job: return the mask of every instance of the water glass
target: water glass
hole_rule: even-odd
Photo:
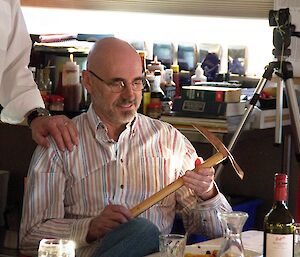
[[[160,256],[163,257],[183,257],[186,244],[186,237],[185,235],[173,234],[167,234],[165,235],[160,235],[159,238],[159,242]]]
[[[294,257],[300,257],[300,223],[295,223],[295,238],[294,253]]]
[[[40,242],[38,252],[38,257],[75,257],[75,244],[74,242],[70,240],[58,239],[42,239]]]

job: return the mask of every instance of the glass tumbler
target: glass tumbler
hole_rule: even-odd
[[[38,252],[38,257],[75,257],[75,244],[74,242],[70,240],[60,239],[42,239],[40,242]]]
[[[159,238],[159,242],[160,256],[163,257],[183,257],[186,244],[186,237],[185,235],[173,234],[167,234],[165,235],[160,235]]]
[[[300,223],[295,223],[295,238],[294,253],[294,257],[300,257]]]
[[[244,225],[248,217],[248,214],[244,212],[234,211],[232,212],[224,212],[218,213],[218,215],[221,220],[223,227],[224,238],[220,250],[218,254],[218,257],[223,257],[227,256],[234,257],[245,257],[244,250],[241,238],[241,233]]]

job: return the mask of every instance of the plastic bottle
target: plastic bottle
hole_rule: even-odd
[[[176,89],[175,90],[175,97],[180,97],[181,95],[180,77],[179,71],[179,65],[174,64],[170,66],[173,71],[173,81],[175,84]]]
[[[174,98],[176,89],[175,84],[173,80],[173,70],[171,69],[166,69],[165,72],[165,84],[164,91],[167,98],[173,99]]]
[[[151,63],[147,65],[147,68],[150,73],[154,74],[156,70],[159,70],[161,75],[160,80],[160,84],[163,85],[165,84],[164,75],[164,65],[160,64],[162,63],[158,61],[157,56],[155,56],[153,61],[151,61]]]
[[[294,224],[294,220],[290,213],[286,204],[287,198],[287,175],[283,173],[276,173],[274,181],[274,202],[272,208],[269,213],[265,216],[264,221],[264,238],[263,257],[293,257],[294,251],[294,232],[295,228]]]
[[[79,111],[80,101],[81,103],[82,91],[82,86],[81,86],[79,78],[80,78],[79,71],[79,65],[72,61],[68,61],[63,65],[62,80],[62,94],[64,98],[64,105],[65,111]]]
[[[207,77],[204,74],[204,72],[202,68],[201,67],[201,63],[198,63],[197,67],[195,71],[195,73],[192,77],[191,79],[191,83],[192,85],[196,85],[197,82],[205,82],[207,81]]]
[[[154,79],[153,86],[151,88],[151,98],[156,98],[163,99],[164,95],[164,93],[160,86],[161,78],[161,71],[159,70],[155,70],[154,75]]]

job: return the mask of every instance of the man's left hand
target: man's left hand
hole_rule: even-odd
[[[33,120],[30,125],[32,132],[32,138],[36,143],[45,147],[49,147],[49,142],[47,138],[49,134],[53,137],[58,147],[61,151],[65,151],[66,147],[69,151],[73,150],[74,145],[78,145],[78,132],[76,127],[72,120],[67,117],[63,115],[57,115],[55,116],[50,116],[38,117]]]
[[[200,168],[199,172],[189,171],[187,171],[183,177],[184,182],[185,186],[186,186],[195,192],[195,194],[203,200],[207,200],[217,195],[217,191],[215,186],[214,183],[214,168]]]

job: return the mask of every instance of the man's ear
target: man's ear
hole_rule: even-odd
[[[87,70],[83,70],[82,73],[82,79],[83,85],[84,85],[88,92],[89,93],[91,94],[92,90],[92,85],[90,79],[89,72]]]

